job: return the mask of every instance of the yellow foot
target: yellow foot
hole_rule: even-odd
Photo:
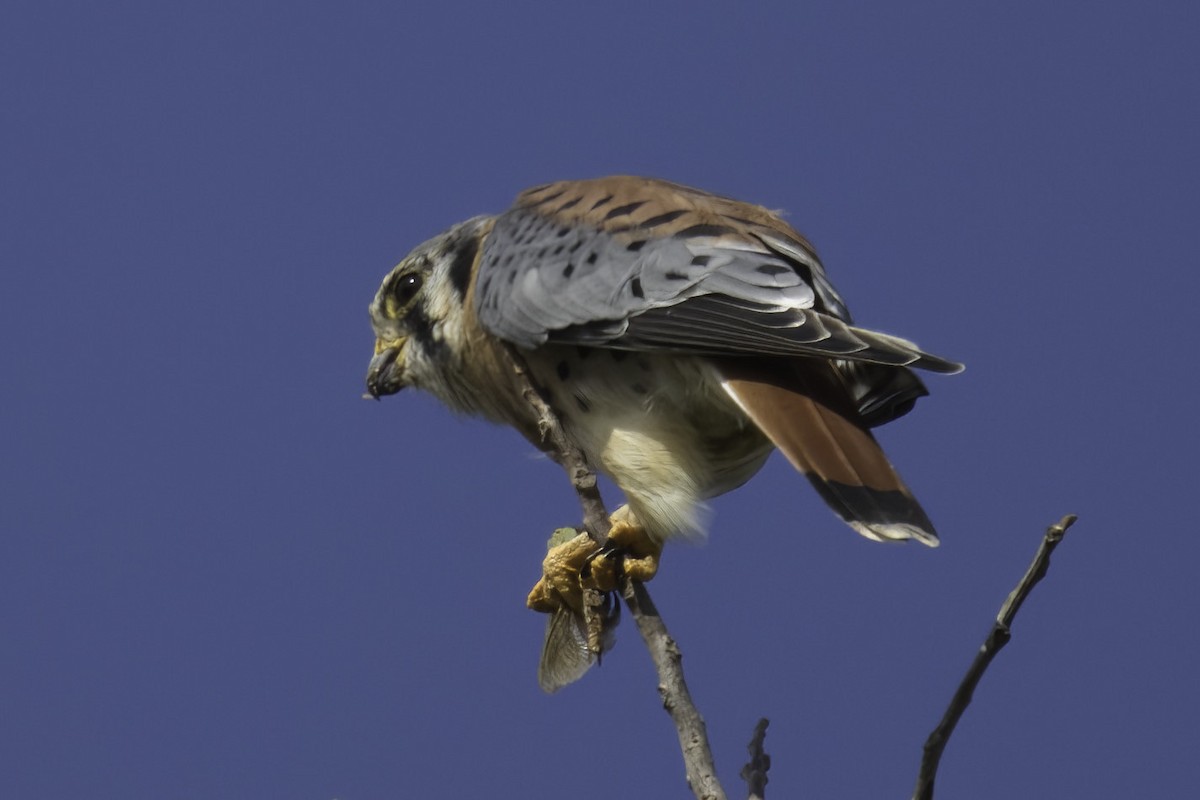
[[[527,605],[532,609],[550,614],[547,623],[538,671],[538,683],[544,691],[551,693],[581,678],[603,653],[612,647],[619,611],[611,595],[584,586],[583,572],[587,571],[587,563],[601,550],[586,533],[579,534],[574,528],[557,529],[548,543],[548,551],[543,563],[543,575],[528,596]]]
[[[527,606],[535,611],[550,613],[564,607],[581,614],[583,606],[582,596],[584,588],[581,576],[584,565],[601,550],[586,533],[579,533],[573,528],[559,528],[547,543],[547,554],[542,564],[543,576],[534,586],[527,599]]]
[[[619,600],[612,594],[623,575],[633,580],[648,581],[656,575],[662,546],[648,536],[641,526],[635,522],[626,505],[611,516],[612,526],[605,547],[597,546],[589,536],[572,528],[558,528],[548,543],[542,576],[527,597],[528,608],[549,614],[538,674],[539,683],[545,691],[552,692],[579,679],[615,643],[614,630],[619,619]]]
[[[526,599],[529,608],[549,614],[564,605],[579,615],[588,603],[584,593],[591,591],[604,593],[616,590],[622,576],[641,582],[648,582],[657,572],[662,549],[661,542],[653,540],[635,520],[627,506],[623,506],[611,515],[611,527],[606,545],[601,549],[584,533],[578,533],[572,528],[558,528],[548,543],[548,551],[543,563],[543,574]]]
[[[629,519],[628,506],[623,506],[612,515],[612,526],[609,532],[606,546],[603,551],[590,559],[590,574],[584,578],[584,586],[606,592],[616,590],[622,575],[636,581],[647,582],[656,575],[662,550],[662,543],[652,539],[639,524]]]

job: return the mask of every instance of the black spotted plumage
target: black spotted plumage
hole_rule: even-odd
[[[906,413],[927,390],[908,366],[952,374],[962,366],[923,351],[907,340],[855,326],[811,245],[776,215],[761,208],[654,179],[620,177],[546,185],[521,194],[513,208],[499,216],[483,247],[481,271],[505,273],[505,281],[491,281],[477,299],[480,324],[495,335],[528,349],[560,343],[629,350],[708,356],[734,377],[751,358],[760,372],[774,364],[797,364],[801,370],[776,370],[792,376],[782,389],[812,397],[812,388],[799,388],[805,359],[818,359],[836,385],[823,388],[819,401],[838,407],[838,418],[863,431]],[[799,458],[795,439],[792,457],[831,506],[850,523],[884,528],[889,518],[934,540],[932,525],[898,477],[873,489],[821,480],[821,459],[847,460],[835,447]],[[876,476],[894,473],[877,446],[864,446],[854,456],[880,462],[863,469]],[[731,379],[725,384],[743,406],[764,387]],[[547,254],[541,244],[551,238],[570,240],[570,248]],[[767,432],[779,444],[789,436],[773,416]],[[808,415],[808,423],[828,426],[819,412]],[[856,436],[848,427],[840,435],[844,440]],[[838,437],[823,436],[826,444],[836,445]],[[579,250],[589,253],[582,261],[574,255]],[[781,402],[776,386],[771,403]],[[755,421],[766,428],[767,417]]]
[[[633,511],[660,536],[696,524],[690,507],[747,479],[762,462],[761,436],[784,452],[841,518],[869,538],[937,541],[932,524],[872,437],[870,429],[904,415],[927,390],[912,368],[952,374],[962,366],[924,351],[910,341],[855,325],[810,242],[774,213],[760,207],[657,179],[619,176],[548,184],[521,193],[510,210],[457,227],[430,246],[444,247],[448,282],[474,314],[454,322],[476,349],[490,341],[515,345],[529,362],[535,382],[555,386],[568,429],[580,438],[587,456],[625,489]],[[403,327],[422,343],[424,382],[456,407],[507,421],[528,433],[537,428],[505,392],[496,368],[475,369],[461,352],[451,361],[434,335],[435,322],[416,315]],[[697,472],[692,486],[678,468],[651,475],[656,462],[675,458]],[[597,350],[639,354],[636,359],[612,358],[574,369]],[[722,449],[735,445],[737,455],[721,465]],[[678,490],[679,497],[657,503],[655,494]],[[380,319],[376,330],[389,330],[399,324]]]

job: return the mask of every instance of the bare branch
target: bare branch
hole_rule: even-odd
[[[726,796],[717,776],[704,721],[692,699],[684,678],[681,653],[642,583],[625,579],[622,588],[622,594],[653,660],[659,679],[658,690],[665,708],[675,724],[685,764],[687,782],[697,800],[725,800]]]
[[[525,362],[511,346],[506,345],[504,349],[520,385],[523,397],[536,412],[538,429],[543,439],[543,443],[550,447],[550,453],[566,472],[579,498],[584,513],[583,528],[598,545],[605,544],[611,524],[600,493],[595,473],[588,467],[586,457],[566,436],[556,414],[531,379]]]
[[[936,774],[942,754],[959,720],[972,700],[974,690],[993,659],[1011,638],[1011,625],[1017,613],[1035,585],[1046,575],[1052,553],[1076,519],[1076,515],[1066,515],[1057,523],[1048,528],[1029,568],[1001,607],[992,628],[951,700],[941,720],[926,740],[920,771],[912,797],[916,800],[932,800]]]
[[[769,722],[766,718],[761,718],[756,725],[748,750],[750,754],[750,761],[742,768],[740,775],[748,784],[748,800],[763,800],[765,796],[765,788],[768,781],[767,773],[770,767],[770,756],[764,751],[764,744],[766,732]]]
[[[717,777],[704,722],[693,702],[684,679],[681,653],[642,583],[622,579],[621,592],[655,665],[659,680],[659,694],[677,729],[688,783],[698,800],[727,800]],[[584,515],[584,529],[597,544],[604,545],[611,523],[598,488],[595,474],[589,467],[583,454],[566,436],[556,415],[530,378],[527,368],[517,352],[508,346],[507,353],[520,383],[523,395],[537,414],[539,429],[552,454],[567,473],[578,495]]]

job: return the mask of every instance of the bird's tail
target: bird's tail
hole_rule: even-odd
[[[767,369],[758,360],[730,360],[719,363],[724,388],[759,428],[808,479],[827,504],[853,529],[865,537],[879,541],[914,539],[933,547],[939,542],[931,522],[867,428],[868,424],[855,409],[852,396],[830,362],[806,361],[793,370],[780,372],[778,360]]]

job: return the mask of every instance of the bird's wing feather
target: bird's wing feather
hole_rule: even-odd
[[[529,190],[519,196],[513,208],[498,217],[483,247],[475,299],[480,322],[487,331],[527,349],[554,342],[644,350],[666,350],[721,354],[813,355],[954,372],[960,365],[926,354],[906,340],[852,326],[846,307],[826,277],[816,253],[802,236],[766,209],[662,181],[621,176],[596,180],[559,182]]]

